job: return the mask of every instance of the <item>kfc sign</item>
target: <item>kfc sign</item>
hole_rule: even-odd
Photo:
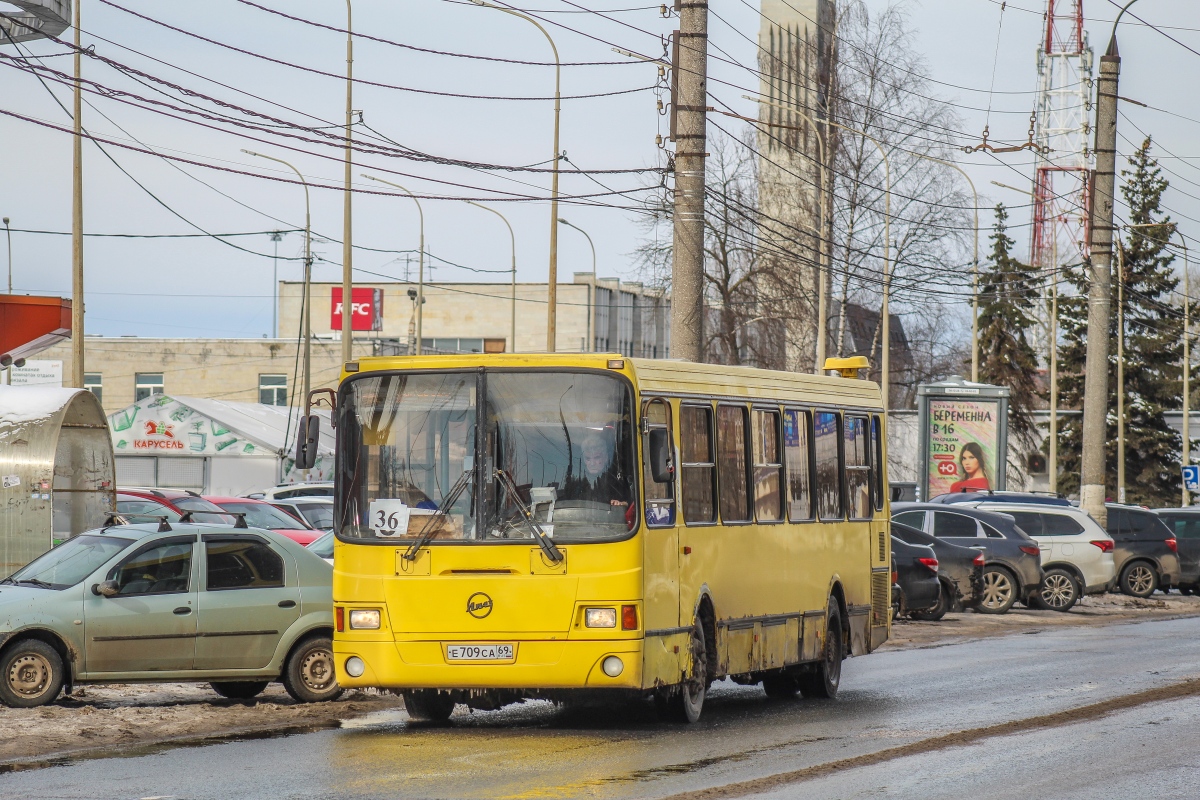
[[[383,318],[383,290],[370,288],[353,288],[352,293],[352,331],[381,331]],[[342,288],[334,286],[332,290],[331,305],[331,330],[338,331],[342,330],[343,296]]]

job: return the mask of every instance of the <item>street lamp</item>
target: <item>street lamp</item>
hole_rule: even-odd
[[[531,17],[511,9],[502,7],[482,0],[471,0],[474,4],[504,12],[523,19],[536,26],[546,38],[553,51],[556,67],[553,136],[553,161],[550,216],[551,218],[548,287],[547,352],[556,352],[557,253],[557,230],[559,187],[559,164],[560,158],[559,145],[561,96],[560,92],[561,65],[557,48],[553,40],[543,26]]]
[[[303,359],[304,365],[303,398],[302,402],[307,403],[311,387],[311,269],[312,265],[311,248],[311,225],[309,191],[308,183],[302,174],[290,163],[278,158],[244,149],[240,151],[251,156],[263,158],[285,165],[297,175],[304,187],[306,204],[305,231],[304,283],[302,307],[303,328],[305,337]],[[350,307],[346,297],[343,297],[343,319],[347,318]]]
[[[416,205],[419,213],[419,245],[420,249],[419,260],[419,276],[417,298],[417,326],[415,348],[415,355],[422,355],[423,317],[424,294],[423,296],[425,254],[423,210],[419,201],[413,193],[401,185],[362,173],[362,177],[399,189],[409,195]]]
[[[511,250],[511,307],[510,311],[511,321],[511,344],[513,353],[517,351],[516,342],[516,265],[515,236],[511,226],[503,214],[491,208],[470,200],[465,200],[466,203],[497,215],[505,224],[510,234]]]
[[[596,253],[592,239],[583,229],[571,223],[565,219],[559,217],[558,222],[574,229],[583,234],[587,240],[591,249],[592,257],[592,273],[593,279],[592,284],[589,288],[587,330],[588,344],[584,351],[594,351],[593,310],[594,303],[592,297],[597,278],[597,270]]]
[[[352,17],[351,0],[346,0],[347,14],[346,69],[346,108],[345,131],[344,184],[343,274],[342,279],[343,306],[341,351],[343,363],[353,361],[352,340],[352,254],[352,201],[351,178],[352,134],[352,89],[353,83],[352,70],[353,54]]]
[[[4,217],[2,221],[6,229],[7,247],[7,264],[8,270],[7,293],[11,295],[13,290],[12,273],[11,229],[10,228],[10,218]]]
[[[274,339],[279,337],[277,316],[278,300],[277,290],[278,284],[278,245],[283,237],[282,232],[276,231],[271,233],[269,237],[274,246],[273,263],[273,281],[272,296],[273,300],[272,319],[272,335]]]

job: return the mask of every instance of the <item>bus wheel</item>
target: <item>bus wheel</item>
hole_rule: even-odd
[[[454,710],[455,704],[453,697],[449,694],[442,693],[435,690],[411,690],[403,692],[405,708],[411,720],[418,722],[444,722],[448,720]]]
[[[836,599],[831,597],[827,611],[827,629],[822,657],[814,671],[799,676],[799,687],[803,697],[810,698],[832,699],[836,696],[840,683],[841,667],[844,656],[844,637],[840,609]]]
[[[667,717],[679,722],[696,723],[700,718],[709,682],[708,677],[708,658],[706,640],[702,621],[697,619],[692,631],[689,646],[691,657],[691,677],[680,683],[670,694],[659,701],[659,709]]]

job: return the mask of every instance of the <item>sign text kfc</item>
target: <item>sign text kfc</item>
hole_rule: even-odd
[[[383,290],[374,288],[352,288],[352,314],[351,318],[353,331],[381,331],[383,318]],[[332,290],[331,303],[331,330],[338,331],[342,329],[343,292],[341,287],[334,286]]]

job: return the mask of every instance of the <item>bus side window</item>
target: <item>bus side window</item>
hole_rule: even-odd
[[[840,443],[841,436],[840,415],[835,412],[816,412],[814,422],[814,442],[816,473],[818,515],[821,520],[839,520],[843,518],[842,501],[842,477],[843,473]]]
[[[664,400],[653,400],[646,403],[643,412],[643,477],[645,489],[645,514],[647,526],[656,527],[675,525],[674,483],[672,479],[662,483],[654,481],[651,458],[651,436],[665,437],[667,444],[668,458],[674,460],[674,448],[671,435],[671,427],[670,406]]]
[[[871,420],[871,484],[875,511],[882,511],[884,506],[884,477],[885,471],[883,461],[881,438],[881,420],[879,415],[872,415]]]
[[[868,418],[848,415],[844,419],[844,448],[849,518],[859,520],[868,519],[872,516],[871,491],[871,479],[868,446]]]
[[[783,415],[784,452],[786,460],[786,467],[788,498],[788,519],[793,522],[810,521],[814,518],[810,439],[810,418],[808,412],[788,408]]]
[[[754,492],[756,517],[761,522],[776,522],[782,519],[782,496],[781,487],[782,459],[779,440],[780,420],[779,411],[755,409],[754,414]]]
[[[710,406],[682,405],[680,409],[680,424],[683,516],[685,523],[714,523],[716,519],[715,485],[716,479],[716,468],[713,451],[712,426],[712,410]]]
[[[745,522],[753,519],[749,500],[747,442],[747,410],[744,406],[718,405],[717,414],[718,474],[722,522]]]

